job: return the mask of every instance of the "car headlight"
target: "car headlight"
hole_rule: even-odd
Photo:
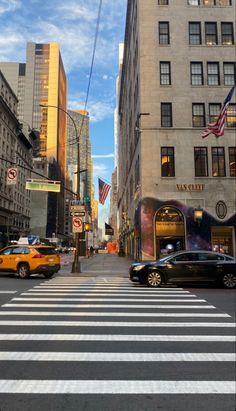
[[[144,268],[146,266],[144,265],[137,265],[139,266],[135,266],[133,269],[133,271],[138,271]]]

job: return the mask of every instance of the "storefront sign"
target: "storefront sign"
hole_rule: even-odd
[[[177,190],[180,191],[203,191],[205,187],[205,185],[203,184],[176,184]]]
[[[156,224],[156,234],[158,237],[167,236],[184,236],[184,224],[183,222],[179,222],[161,221],[157,221]]]

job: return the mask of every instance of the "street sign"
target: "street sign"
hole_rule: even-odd
[[[70,212],[78,212],[85,213],[85,206],[83,205],[71,205],[70,208]]]
[[[9,168],[8,167],[7,174],[7,180],[6,184],[9,185],[13,185],[17,184],[18,171],[17,168],[13,167]]]
[[[26,182],[26,189],[29,190],[37,191],[56,192],[60,192],[60,182],[58,181],[46,180],[42,180],[32,179],[27,181]]]
[[[84,196],[83,199],[84,203],[89,203],[90,201],[90,196]]]
[[[72,220],[72,224],[73,232],[76,233],[82,233],[83,231],[83,219],[80,217],[73,217]]]
[[[85,216],[85,212],[81,212],[71,211],[70,214],[72,216],[84,217]]]

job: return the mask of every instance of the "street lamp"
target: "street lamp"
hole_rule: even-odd
[[[73,124],[75,131],[75,135],[78,147],[77,158],[78,175],[77,182],[77,197],[78,203],[80,200],[80,149],[79,144],[80,146],[79,137],[77,132],[77,128],[75,122],[73,118],[67,111],[60,107],[52,105],[40,104],[41,107],[46,107],[46,108],[50,107],[55,108],[64,112],[71,120]],[[81,271],[79,258],[80,254],[80,237],[79,233],[75,233],[75,250],[74,261],[72,265],[72,273],[80,273]]]
[[[199,227],[201,222],[202,221],[203,215],[203,209],[200,208],[200,205],[198,208],[194,209],[194,221],[198,223]]]

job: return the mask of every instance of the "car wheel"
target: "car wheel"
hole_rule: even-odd
[[[227,288],[231,289],[236,287],[236,277],[235,275],[231,273],[226,273],[228,274],[224,274],[224,276],[222,278],[222,282],[224,287]]]
[[[52,273],[45,273],[43,274],[45,278],[50,278],[54,275],[53,271]]]
[[[146,280],[147,285],[151,287],[158,287],[163,283],[163,279],[161,274],[159,272],[153,271],[147,275]]]
[[[30,273],[29,270],[29,266],[27,265],[29,264],[23,263],[19,265],[17,271],[18,274],[21,279],[25,279],[29,277]]]

